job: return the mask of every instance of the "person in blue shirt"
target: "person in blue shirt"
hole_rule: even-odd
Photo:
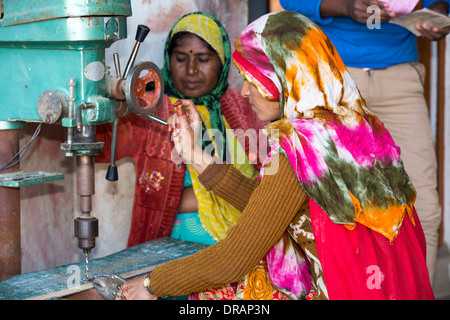
[[[427,104],[424,94],[425,66],[418,61],[417,41],[415,35],[405,28],[388,21],[400,15],[389,10],[389,4],[375,0],[279,0],[283,9],[298,12],[306,16],[316,23],[331,40],[355,81],[368,106],[384,123],[396,142],[400,146],[405,167],[412,180],[417,192],[416,207],[427,241],[427,264],[431,284],[433,281],[437,257],[438,239],[438,231],[441,220],[441,209],[437,189],[437,165],[435,144],[431,129]],[[450,32],[450,27],[442,28],[432,28],[425,23],[415,27],[426,38],[435,42],[443,38]],[[448,16],[449,1],[423,0],[421,6]]]

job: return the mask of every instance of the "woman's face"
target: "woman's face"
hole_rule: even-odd
[[[260,120],[264,122],[277,120],[281,118],[280,111],[280,103],[277,101],[272,101],[268,100],[263,97],[255,86],[248,81],[244,79],[241,91],[241,96],[248,98],[253,110],[257,115]]]
[[[170,66],[173,83],[176,89],[187,98],[197,98],[203,96],[213,90],[217,85],[220,75],[222,66],[221,61],[217,53],[209,48],[202,39],[193,34],[188,34],[180,40],[178,45],[174,47],[170,57]]]

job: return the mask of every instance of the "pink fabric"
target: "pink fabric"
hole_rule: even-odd
[[[311,220],[319,258],[321,263],[329,299],[359,299],[366,300],[389,299],[404,300],[415,299],[434,299],[425,260],[425,238],[416,211],[413,212],[415,227],[409,218],[404,220],[397,238],[390,242],[382,235],[358,223],[354,230],[350,231],[343,225],[332,223],[328,216],[314,201],[310,200]]]
[[[255,66],[249,62],[238,52],[234,51],[232,55],[233,62],[238,65],[238,69],[245,74],[243,76],[256,85],[259,89],[263,90],[264,94],[268,99],[275,100],[279,100],[279,93],[278,89],[271,79],[266,76]],[[260,59],[264,59],[264,56],[261,56]]]
[[[284,235],[268,252],[265,257],[267,264],[269,276],[272,284],[279,288],[283,293],[287,295],[292,299],[301,299],[309,293],[312,287],[311,279],[309,273],[309,263],[303,258],[302,254],[286,231]]]

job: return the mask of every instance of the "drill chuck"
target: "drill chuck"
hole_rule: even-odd
[[[95,248],[95,238],[98,237],[98,219],[94,217],[86,217],[80,216],[74,220],[74,233],[76,238],[78,238],[78,247],[84,251],[85,253],[89,253],[91,249]]]

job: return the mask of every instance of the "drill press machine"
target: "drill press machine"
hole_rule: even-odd
[[[66,152],[66,156],[76,156],[77,193],[80,197],[80,215],[75,221],[74,227],[79,247],[87,254],[95,245],[95,239],[98,235],[98,220],[91,215],[92,208],[91,199],[95,192],[94,177],[94,158],[104,146],[104,142],[96,141],[96,125],[113,122],[112,160],[107,176],[108,180],[117,180],[115,161],[115,145],[117,137],[117,125],[120,117],[130,110],[165,125],[164,121],[152,116],[163,97],[163,81],[161,73],[157,66],[150,62],[134,63],[140,45],[150,30],[144,25],[139,26],[136,35],[136,42],[122,76],[118,56],[114,53],[115,75],[111,76],[105,66],[105,49],[116,41],[127,37],[126,18],[132,14],[130,0],[29,0],[25,1],[1,0],[0,35],[0,110],[0,139],[8,139],[7,131],[16,133],[28,123],[59,125],[67,128],[67,140],[61,144],[61,149]],[[46,172],[30,173],[11,172],[15,179],[8,179],[7,174],[1,178],[0,193],[5,188],[61,179],[60,175]]]

